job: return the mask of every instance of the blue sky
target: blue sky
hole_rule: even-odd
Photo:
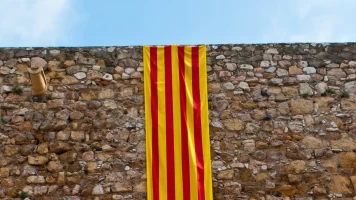
[[[71,46],[121,46],[132,45],[203,44],[250,43],[270,43],[319,42],[356,42],[356,30],[354,13],[356,6],[356,0],[0,0],[0,47]]]

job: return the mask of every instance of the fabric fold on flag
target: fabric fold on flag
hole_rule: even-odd
[[[147,200],[213,200],[212,186],[208,108],[207,80],[206,61],[206,46],[181,46],[173,45],[171,46],[143,46],[144,71],[145,112],[146,140],[147,193]]]

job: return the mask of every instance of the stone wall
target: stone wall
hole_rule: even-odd
[[[356,87],[356,44],[263,44],[257,45],[229,45],[207,46],[209,108],[214,199],[259,199],[263,200],[286,199],[311,200],[336,198],[347,200],[356,199]],[[0,198],[24,198],[28,196],[32,199],[146,199],[144,111],[142,47],[104,47],[100,48],[32,48],[0,49],[1,118],[0,127]],[[32,65],[43,66],[50,86],[44,103],[31,102],[29,79],[26,70]]]

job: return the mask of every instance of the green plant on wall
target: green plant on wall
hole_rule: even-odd
[[[349,98],[349,93],[347,91],[343,91],[341,95],[341,98]]]
[[[48,93],[47,95],[46,93],[46,100],[52,100],[52,93]]]
[[[18,95],[20,95],[24,92],[23,91],[22,87],[18,86],[19,85],[14,85],[11,89],[12,92]]]
[[[23,199],[27,198],[28,197],[28,193],[23,191],[21,191],[19,195],[20,198]]]
[[[329,88],[325,91],[329,94],[336,94],[336,91],[332,89]]]
[[[1,117],[3,116],[0,116],[0,122],[1,124],[5,124],[9,122],[5,119]]]

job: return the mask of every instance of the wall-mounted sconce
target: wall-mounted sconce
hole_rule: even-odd
[[[44,72],[42,67],[40,67],[38,68],[28,69],[28,70],[30,77],[32,87],[32,91],[33,101],[37,102],[41,101],[43,96],[45,95],[47,91],[48,85]]]

